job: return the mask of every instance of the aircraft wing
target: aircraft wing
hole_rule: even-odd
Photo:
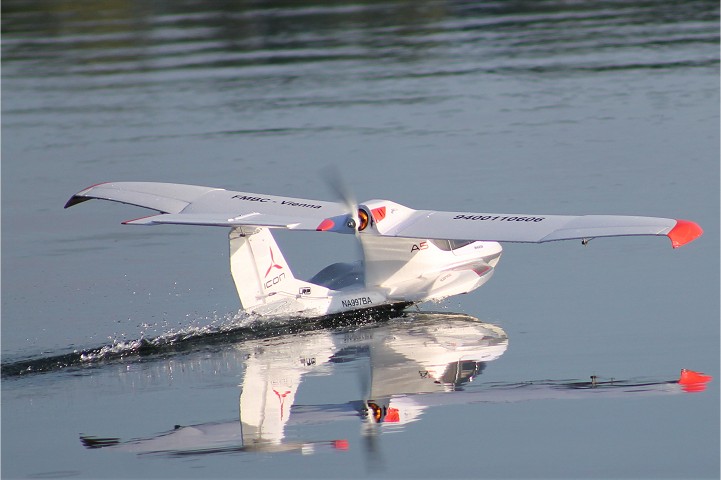
[[[402,237],[509,242],[527,242],[538,243],[561,240],[578,239],[589,239],[600,237],[644,235],[666,235],[671,239],[674,249],[699,237],[703,230],[695,223],[690,221],[651,217],[607,215],[596,215],[574,216],[482,213],[427,211],[415,211],[404,220],[387,229],[382,235]],[[383,220],[378,223],[378,230],[382,232]]]
[[[215,226],[260,226],[302,230],[321,230],[342,233],[355,233],[356,229],[348,225],[352,217],[343,203],[322,201],[235,191],[201,186],[150,182],[114,182],[94,185],[73,195],[66,204],[66,208],[91,199],[101,199],[134,205],[155,210],[161,214],[122,222],[134,225],[173,224]],[[416,210],[385,200],[371,200],[364,206],[372,216],[374,227],[361,233],[392,237],[538,243],[560,240],[637,235],[667,235],[675,249],[699,237],[703,232],[697,224],[691,221],[651,217],[604,215],[573,216],[453,212]]]
[[[65,209],[91,199],[101,199],[134,205],[155,210],[161,214],[123,222],[124,224],[139,225],[171,224],[214,226],[238,226],[242,225],[263,226],[315,231],[323,219],[343,214],[346,210],[343,204],[339,203],[233,191],[217,188],[189,185],[148,182],[115,182],[94,185],[75,194],[66,202]]]

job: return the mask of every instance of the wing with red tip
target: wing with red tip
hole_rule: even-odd
[[[260,226],[304,230],[315,230],[355,234],[359,229],[363,234],[408,238],[540,243],[561,240],[619,236],[654,235],[669,236],[675,249],[692,241],[702,235],[702,229],[692,221],[650,217],[606,215],[571,216],[553,215],[452,212],[412,209],[386,200],[372,200],[362,205],[358,215],[351,215],[346,204],[340,203],[234,191],[201,186],[146,182],[117,182],[99,184],[88,188],[72,196],[65,206],[69,207],[93,198],[131,204],[156,210],[161,214],[123,222],[135,225],[172,224],[218,226]]]
[[[428,211],[416,211],[388,231],[391,236],[419,238],[496,241],[501,242],[525,242],[540,243],[561,240],[579,239],[588,240],[599,237],[632,236],[644,235],[667,236],[671,239],[673,248],[677,248],[698,238],[702,233],[702,229],[692,221],[652,217],[607,215],[566,216],[552,215],[450,212]]]
[[[609,215],[568,216],[564,215],[489,213],[467,212],[450,212],[426,210],[416,210],[385,200],[371,200],[360,206],[370,212],[374,220],[371,232],[382,236],[455,240],[540,243],[560,240],[581,239],[585,241],[599,237],[650,235],[670,237],[674,248],[681,246],[699,237],[702,233],[701,228],[692,221],[652,217]],[[331,218],[329,223],[323,225],[324,229],[332,231],[343,231],[343,223]]]
[[[712,376],[699,372],[686,369],[682,369],[678,382],[686,392],[697,392],[704,391],[708,383],[712,380]]]

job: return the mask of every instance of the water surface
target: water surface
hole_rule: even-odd
[[[718,381],[712,381],[703,393],[500,403],[457,402],[454,391],[417,420],[368,444],[359,416],[290,429],[289,439],[348,440],[348,450],[319,445],[314,455],[292,452],[224,452],[212,455],[148,455],[82,446],[79,434],[118,439],[151,438],[179,426],[238,421],[239,391],[247,372],[241,353],[288,332],[268,330],[262,337],[207,337],[206,332],[238,332],[238,304],[227,267],[227,237],[221,229],[121,226],[120,221],[145,215],[146,210],[92,201],[65,212],[62,207],[71,194],[100,181],[144,180],[188,183],[335,201],[322,171],[335,164],[359,199],[386,198],[415,208],[569,214],[606,213],[693,219],[705,229],[702,239],[673,251],[665,238],[615,239],[535,245],[508,244],[493,280],[478,291],[421,309],[466,314],[502,328],[509,338],[508,349],[466,388],[543,382],[586,382],[590,376],[656,383],[676,380],[682,367],[719,375],[719,188],[718,3],[709,1],[359,2],[120,2],[6,1],[2,3],[2,359],[2,472],[4,477],[226,477],[240,472],[249,477],[321,476],[719,478]],[[371,357],[360,351],[305,377],[294,400],[297,405],[339,405],[364,399],[358,373]],[[357,255],[351,239],[309,234],[279,234],[279,241],[298,277],[307,279],[327,264]],[[140,356],[123,349],[141,339],[175,339],[200,333],[185,351],[168,350]],[[53,368],[42,374],[6,376],[6,368],[50,359]],[[83,364],[81,354],[114,349],[121,354]]]

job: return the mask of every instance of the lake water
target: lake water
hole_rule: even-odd
[[[2,470],[3,478],[445,477],[534,478],[719,478],[719,5],[713,1],[283,2],[8,1],[2,3]],[[479,290],[393,319],[366,319],[363,323],[257,324],[241,315],[228,269],[227,235],[221,228],[127,227],[119,222],[147,214],[147,210],[100,201],[62,210],[71,194],[101,181],[163,181],[337,201],[324,173],[333,164],[359,199],[385,198],[419,209],[574,214],[629,214],[692,219],[704,228],[704,237],[676,251],[662,238],[595,239],[586,247],[575,241],[537,245],[508,244],[493,279]],[[308,278],[325,265],[357,255],[353,241],[339,235],[281,232],[277,238],[298,277]],[[683,367],[713,376],[702,392],[675,383]],[[281,399],[284,422],[261,420],[269,412],[257,404]],[[603,383],[588,387],[592,374]]]

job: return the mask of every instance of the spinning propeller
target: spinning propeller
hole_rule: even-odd
[[[366,228],[370,222],[370,217],[367,211],[360,208],[351,190],[344,181],[337,167],[329,166],[324,173],[326,182],[335,195],[340,199],[348,213],[325,219],[318,227],[317,230],[322,231],[332,231],[338,233],[353,233],[358,240],[358,233]]]

